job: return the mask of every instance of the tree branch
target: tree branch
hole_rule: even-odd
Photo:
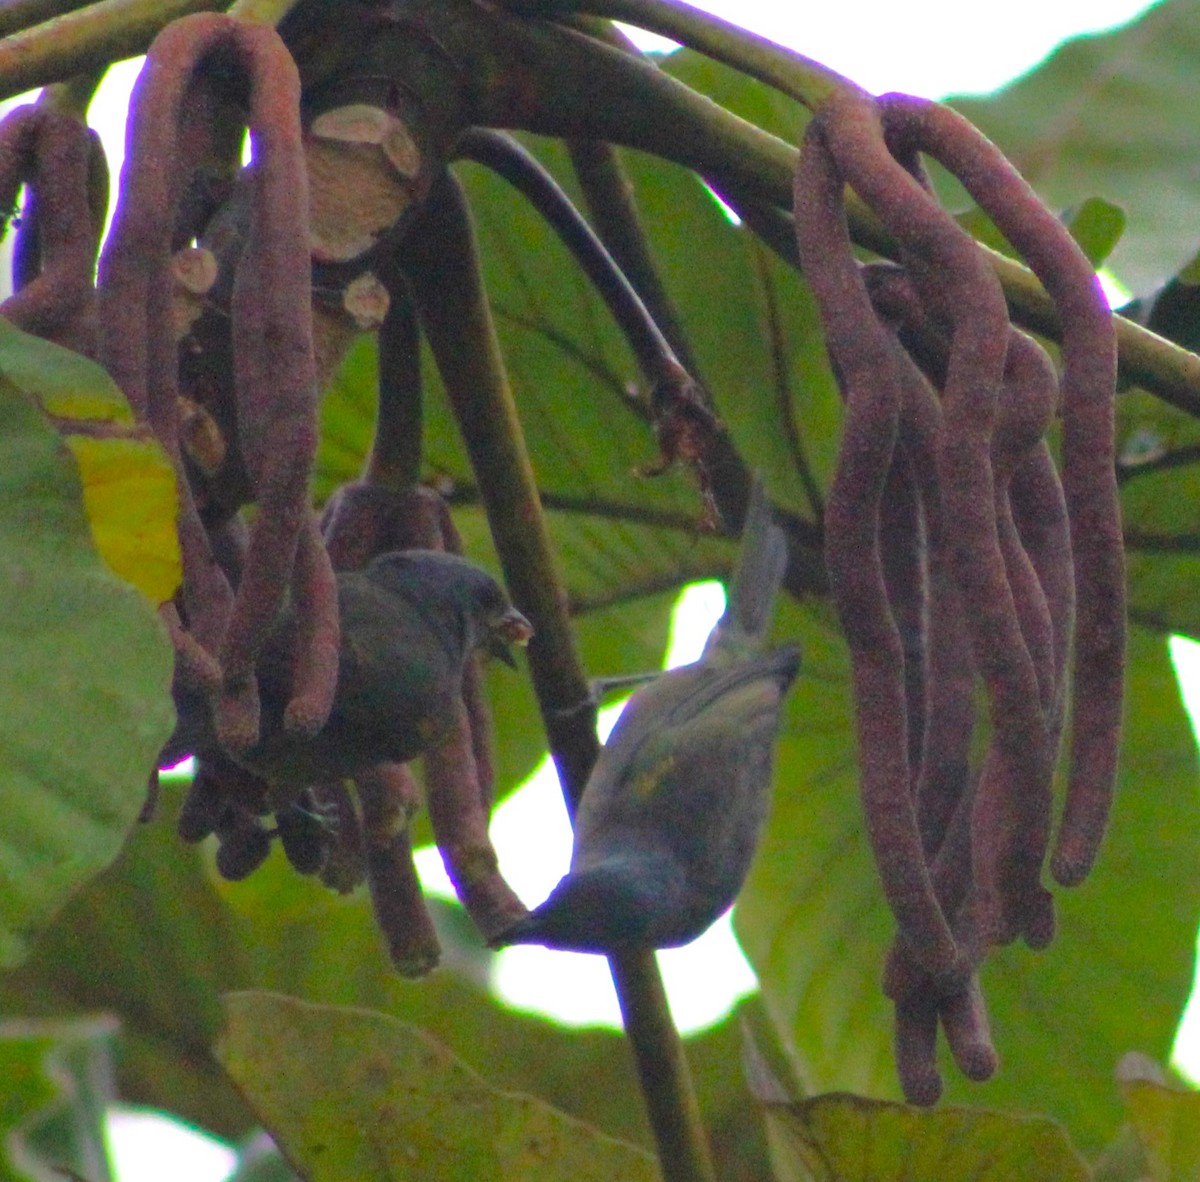
[[[574,812],[596,756],[595,711],[568,618],[566,592],[552,553],[533,474],[487,304],[469,212],[459,183],[448,173],[440,181],[407,244],[405,259],[425,332],[436,359],[482,491],[489,523],[513,598],[538,630],[529,647],[530,665],[551,748],[570,811]],[[657,1144],[663,1176],[671,1182],[716,1182],[680,1038],[672,1023],[654,955],[649,952],[609,959]]]
[[[471,129],[459,140],[456,149],[458,155],[487,167],[515,187],[550,225],[584,271],[609,310],[638,361],[646,380],[652,384],[677,378],[680,362],[640,297],[593,230],[549,172],[526,149],[510,136],[486,129]]]
[[[219,0],[104,0],[56,17],[0,40],[0,98],[7,98],[33,88],[105,67],[112,62],[143,54],[159,31],[176,19],[195,12],[221,10],[225,5]]]

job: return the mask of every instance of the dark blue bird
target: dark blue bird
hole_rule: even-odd
[[[346,777],[384,761],[409,761],[441,740],[454,724],[466,660],[479,648],[512,663],[507,644],[525,642],[533,630],[489,574],[465,559],[439,552],[412,550],[381,554],[363,570],[337,575],[341,636],[336,694],[327,724],[313,736],[296,736],[283,728],[283,713],[289,699],[296,619],[290,605],[281,613],[255,665],[262,702],[262,735],[253,748],[236,753],[236,762],[290,796],[304,786]],[[174,688],[178,725],[160,756],[161,766],[189,755],[227,757],[217,739],[211,707],[205,694],[178,681]]]
[[[774,601],[787,563],[786,540],[772,513],[760,482],[755,482],[727,610],[709,637],[699,661],[661,674],[631,697],[598,758],[579,804],[570,869],[545,902],[502,934],[494,944],[541,943],[551,947],[596,952],[678,946],[696,938],[732,903],[748,872],[768,809],[774,746],[783,698],[799,669],[800,653],[794,645],[764,651]]]

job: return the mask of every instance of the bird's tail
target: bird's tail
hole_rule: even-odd
[[[715,647],[738,651],[761,645],[770,626],[775,598],[783,579],[788,557],[786,536],[774,517],[761,476],[755,473],[743,529],[740,548],[729,590],[726,611],[706,644],[705,656],[711,656]]]

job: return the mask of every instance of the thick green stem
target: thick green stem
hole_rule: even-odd
[[[703,1127],[698,1101],[680,1040],[672,1019],[658,963],[653,952],[631,952],[610,956],[609,965],[621,1008],[624,1025],[634,1055],[665,1182],[715,1182],[716,1175]]]
[[[595,287],[626,339],[650,384],[678,379],[680,362],[640,297],[593,230],[549,172],[512,137],[485,129],[471,129],[458,140],[457,153],[462,157],[484,165],[513,185],[551,226]]]
[[[365,479],[371,483],[400,492],[413,488],[419,482],[422,450],[423,394],[420,359],[420,331],[416,313],[404,285],[395,283],[387,313],[378,333],[379,360],[378,405],[375,433],[365,472]]]
[[[276,25],[296,6],[298,0],[236,0],[228,9],[229,15],[248,21],[267,24]]]
[[[814,110],[833,93],[847,87],[858,89],[854,83],[824,65],[702,10],[673,0],[554,0],[546,6],[553,15],[564,12],[589,14],[623,22],[674,40],[779,90]]]
[[[438,182],[437,198],[408,235],[400,259],[409,278],[421,323],[439,368],[479,484],[489,522],[513,600],[534,626],[535,634],[528,647],[531,671],[551,746],[574,808],[598,750],[586,679],[576,649],[562,577],[553,554],[532,469],[482,283],[473,230],[458,182],[448,173]]]
[[[26,29],[87,6],[92,0],[10,0],[0,6],[0,37],[6,37],[11,34]]]
[[[699,379],[680,316],[659,275],[634,197],[633,188],[614,147],[601,141],[574,139],[567,144],[575,172],[587,204],[587,209],[601,239],[644,302],[684,366]]]
[[[143,54],[158,32],[175,19],[196,12],[223,9],[223,0],[104,0],[16,33],[0,42],[0,98],[6,98],[40,86],[105,67],[112,62]]]
[[[106,71],[103,67],[91,71],[44,88],[38,99],[38,103],[62,112],[75,115],[81,122],[86,122],[88,110]]]
[[[437,184],[424,213],[407,240],[403,257],[426,336],[437,362],[483,496],[488,519],[514,603],[528,616],[537,631],[528,649],[533,680],[569,809],[573,814],[598,751],[594,706],[569,622],[567,594],[552,551],[534,477],[484,291],[474,233],[464,195],[457,181],[447,173]],[[613,960],[614,978],[657,1143],[664,1177],[671,1182],[708,1182],[715,1179],[682,1047],[671,1019],[652,952]]]

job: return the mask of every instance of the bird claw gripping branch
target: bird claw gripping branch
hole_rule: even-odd
[[[1111,319],[1093,271],[1070,237],[993,145],[966,121],[940,105],[896,94],[877,99],[846,87],[824,102],[807,129],[795,176],[796,237],[803,269],[820,303],[827,344],[847,403],[844,434],[826,511],[826,554],[833,594],[851,650],[864,806],[870,840],[899,930],[885,973],[885,990],[896,1004],[896,1063],[908,1099],[933,1104],[942,1089],[934,1060],[939,1021],[960,1069],[971,1078],[988,1078],[997,1066],[976,971],[989,948],[1022,937],[1033,948],[1045,947],[1055,931],[1052,898],[1040,881],[1051,831],[1051,785],[1065,719],[1069,652],[1073,648],[1070,774],[1049,868],[1059,884],[1074,885],[1087,874],[1102,837],[1116,776],[1124,657],[1124,569],[1113,460],[1115,346]],[[1061,376],[1038,344],[1010,326],[1002,292],[979,247],[932,198],[918,154],[926,153],[954,173],[1029,264],[1059,308],[1064,330]],[[843,206],[843,185],[851,185],[898,242],[903,266],[859,265],[852,255]],[[991,737],[981,768],[968,766],[976,677],[985,688]],[[1043,436],[1056,412],[1064,423],[1061,483]]]

